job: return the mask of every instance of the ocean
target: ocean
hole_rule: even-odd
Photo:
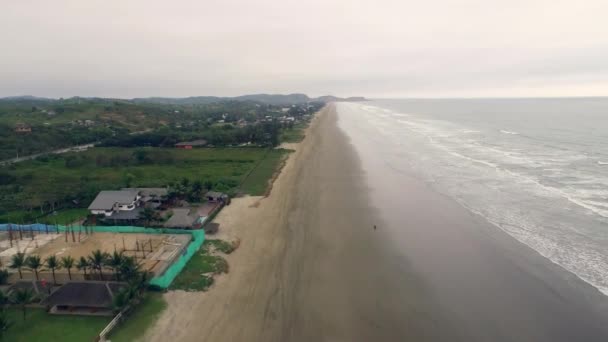
[[[380,100],[358,103],[337,103],[339,125],[348,135],[356,149],[368,151],[379,164],[373,164],[362,158],[363,168],[368,171],[377,166],[397,175],[401,173],[411,175],[423,181],[436,191],[454,200],[474,214],[478,215],[546,258],[608,295],[608,98],[556,98],[552,99],[410,99]],[[374,203],[379,208],[383,203]]]

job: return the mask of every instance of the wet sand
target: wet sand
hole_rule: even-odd
[[[315,118],[304,140],[290,157],[267,199],[250,197],[237,200],[216,218],[230,233],[241,241],[239,249],[229,256],[230,273],[220,278],[210,291],[203,293],[170,292],[165,295],[169,305],[154,327],[147,332],[143,340],[150,341],[486,341],[599,340],[606,331],[602,305],[592,305],[600,296],[560,270],[498,231],[489,229],[486,224],[413,178],[407,178],[396,186],[404,190],[401,198],[388,198],[388,205],[402,214],[391,217],[370,205],[369,188],[357,154],[336,124],[337,115],[331,106]]]

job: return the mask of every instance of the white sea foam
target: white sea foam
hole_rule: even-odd
[[[586,145],[595,147],[591,152],[583,149],[585,145],[565,145],[564,140],[547,141],[540,135],[526,133],[507,141],[499,135],[520,135],[509,126],[510,130],[462,125],[414,113],[404,114],[394,112],[388,117],[380,117],[370,123],[383,137],[385,143],[393,144],[398,150],[400,159],[390,163],[396,168],[404,161],[431,182],[439,190],[456,199],[471,211],[482,216],[518,240],[536,250],[542,255],[608,294],[608,249],[605,228],[608,223],[608,175],[599,169],[608,164],[608,149],[602,145]],[[358,105],[354,104],[352,108],[357,111]]]

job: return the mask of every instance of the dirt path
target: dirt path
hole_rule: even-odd
[[[205,293],[170,292],[165,295],[169,305],[154,327],[145,334],[144,341],[340,341],[399,340],[439,334],[429,320],[414,325],[414,316],[424,316],[429,305],[417,302],[410,294],[415,282],[403,277],[402,262],[397,262],[397,257],[383,250],[380,235],[371,228],[378,221],[366,198],[363,179],[356,156],[337,127],[334,107],[329,107],[314,119],[304,140],[290,157],[267,199],[251,197],[236,200],[217,217],[225,236],[240,238],[240,248],[229,256],[230,273],[219,278],[213,288]]]

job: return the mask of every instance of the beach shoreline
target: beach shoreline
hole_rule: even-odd
[[[230,273],[220,276],[208,292],[169,291],[165,296],[169,306],[145,336],[144,341],[371,341],[546,341],[571,340],[576,337],[589,341],[601,341],[606,330],[602,325],[605,307],[589,304],[600,299],[588,285],[549,262],[498,229],[412,177],[394,180],[388,174],[379,176],[363,166],[364,151],[356,150],[351,140],[339,126],[335,105],[328,105],[313,119],[304,139],[288,157],[268,196],[237,198],[216,217],[221,229],[217,238],[240,242],[240,247],[226,258],[230,265]],[[370,177],[381,177],[390,185],[407,191],[407,196],[397,197],[371,181]],[[379,191],[389,197],[375,197]],[[395,215],[386,212],[386,208],[394,210]]]
[[[429,318],[432,304],[418,301],[415,288],[423,289],[403,271],[406,263],[396,259],[396,255],[385,251],[382,240],[372,227],[381,222],[375,210],[369,206],[365,185],[355,152],[336,124],[337,118],[334,105],[329,105],[313,119],[305,138],[288,158],[268,197],[252,197],[238,198],[215,218],[220,225],[220,238],[241,240],[239,249],[227,257],[231,272],[218,278],[215,285],[207,292],[169,291],[165,296],[169,306],[145,336],[145,341],[195,341],[202,340],[225,341],[291,341],[332,340],[359,341],[375,339],[398,340],[445,335]],[[405,323],[402,317],[409,317]]]

